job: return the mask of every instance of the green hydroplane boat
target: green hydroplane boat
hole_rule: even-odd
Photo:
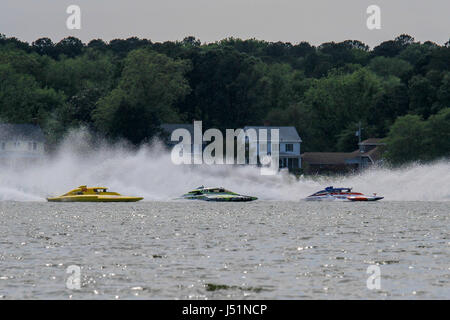
[[[211,201],[222,202],[235,202],[252,201],[257,200],[257,197],[242,195],[233,192],[225,189],[223,187],[215,188],[208,188],[201,186],[185,194],[181,197],[182,199],[195,200]]]

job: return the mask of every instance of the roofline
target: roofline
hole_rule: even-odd
[[[296,140],[281,140],[280,138],[280,142],[285,142],[283,143],[289,142],[296,143],[303,142],[302,139]],[[260,142],[262,141],[269,142],[273,140],[267,140],[263,139],[265,140],[259,139],[257,137],[257,140],[249,139],[251,141],[260,141]],[[247,135],[246,137],[248,137]]]
[[[295,126],[245,126],[242,128],[295,128]]]
[[[245,131],[248,129],[268,129],[287,128],[292,128],[295,132],[296,134],[299,138],[299,140],[286,140],[283,142],[302,142],[302,140],[295,126],[244,126],[243,129]]]

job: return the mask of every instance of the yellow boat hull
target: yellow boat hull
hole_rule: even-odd
[[[75,195],[73,196],[63,196],[51,198],[47,198],[47,201],[52,202],[136,202],[144,199],[141,197],[116,196],[102,195]]]

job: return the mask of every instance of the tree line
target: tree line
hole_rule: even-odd
[[[269,42],[253,39],[246,40],[231,38],[212,43],[202,43],[194,37],[187,37],[181,41],[154,42],[140,38],[116,39],[108,43],[100,39],[93,40],[86,44],[74,37],[68,37],[57,43],[48,38],[42,38],[30,43],[0,34],[0,122],[33,123],[41,126],[52,144],[57,143],[68,129],[84,126],[111,139],[124,138],[137,145],[150,139],[159,133],[160,123],[190,123],[194,120],[202,120],[204,126],[222,129],[265,124],[295,126],[303,140],[302,151],[354,151],[357,145],[356,131],[360,121],[364,127],[363,138],[374,137],[384,138],[387,143],[386,157],[393,163],[450,157],[450,41],[443,46],[429,41],[420,44],[407,34],[382,43],[372,49],[360,41],[331,42],[313,46],[308,43]]]

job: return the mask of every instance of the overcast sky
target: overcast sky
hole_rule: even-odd
[[[69,0],[1,0],[0,9],[0,32],[8,36],[31,42],[41,37],[49,37],[56,42],[69,35],[75,36],[86,42],[98,37],[107,40],[136,36],[154,41],[181,40],[186,36],[192,35],[204,42],[211,42],[232,36],[245,39],[254,38],[270,41],[288,41],[292,43],[307,41],[316,45],[325,42],[352,39],[360,40],[373,47],[383,41],[391,39],[403,33],[409,34],[421,42],[428,40],[442,44],[450,39],[450,0],[257,0]],[[66,10],[70,4],[79,5],[82,13],[81,30],[67,30],[66,25],[67,15]],[[366,27],[367,7],[374,4],[381,8],[381,30],[371,30]]]

